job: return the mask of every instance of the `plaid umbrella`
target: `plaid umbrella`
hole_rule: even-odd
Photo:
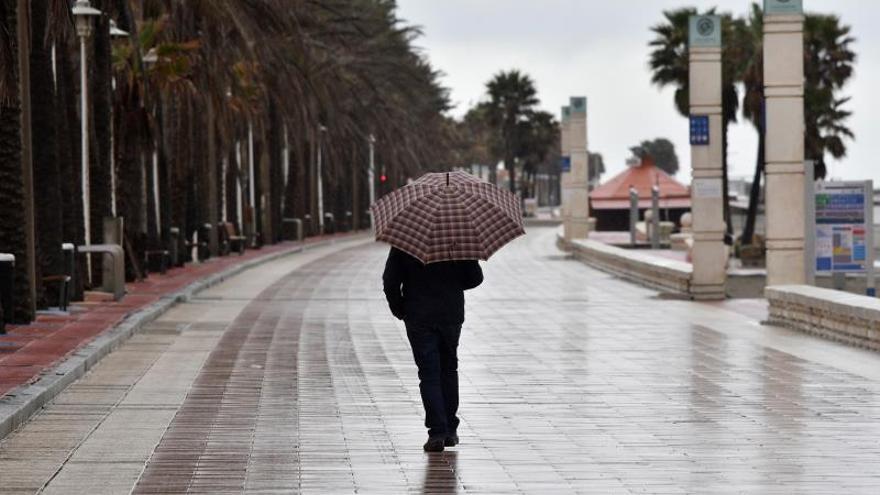
[[[376,237],[376,241],[384,241],[408,253],[426,263],[454,260],[486,260],[505,244],[524,233],[521,208],[515,195],[464,172],[429,173],[414,182],[383,197],[372,206]]]

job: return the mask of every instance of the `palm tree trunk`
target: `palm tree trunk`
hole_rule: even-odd
[[[750,190],[750,194],[747,215],[742,235],[741,242],[742,245],[748,245],[752,243],[754,234],[758,207],[760,199],[761,182],[764,172],[765,137],[763,131],[759,131],[758,151],[754,175]]]
[[[97,16],[94,33],[94,62],[91,68],[91,94],[92,109],[91,113],[93,129],[90,163],[90,200],[91,238],[94,243],[104,242],[103,222],[105,217],[112,217],[111,170],[111,98],[112,60],[109,30],[109,18],[105,16]],[[100,262],[93,265],[93,280],[99,280],[102,272]],[[110,7],[110,0],[104,0],[97,5],[100,10],[107,11]]]
[[[725,244],[731,245],[732,241],[732,228],[730,212],[729,180],[728,173],[728,134],[729,124],[722,119],[722,185],[723,217],[725,224]]]
[[[33,134],[39,137],[39,145],[34,147],[33,163],[35,176],[39,178],[34,184],[35,194],[40,200],[35,202],[35,213],[39,269],[40,273],[53,275],[63,273],[63,254],[61,248],[63,241],[63,216],[64,205],[62,201],[60,160],[56,130],[55,103],[56,99],[53,76],[51,54],[45,42],[45,35],[47,27],[48,0],[34,0],[32,7],[32,32],[30,61],[31,65],[31,104],[33,112],[32,126]],[[45,306],[45,296],[38,305]]]
[[[82,186],[80,178],[80,145],[80,119],[77,111],[76,78],[74,67],[71,63],[73,55],[69,39],[59,38],[56,44],[56,59],[57,69],[56,86],[57,90],[56,107],[61,110],[54,113],[58,134],[57,149],[62,187],[61,191],[64,207],[61,212],[63,241],[81,245],[84,241],[84,225],[82,205]],[[84,277],[78,275],[74,280],[72,299],[79,300],[83,299]],[[83,274],[86,266],[83,259],[79,259],[77,266],[78,273]]]
[[[18,9],[15,2],[4,2],[0,7],[0,28],[6,32],[6,40],[12,48],[9,52],[10,63],[8,70],[15,71],[11,78],[14,83],[9,86],[5,98],[0,99],[0,196],[3,200],[0,204],[0,252],[9,253],[15,255],[15,308],[5,308],[4,318],[9,321],[25,323],[33,319],[33,304],[28,271],[28,265],[31,261],[28,256],[27,221],[25,211],[26,199],[24,189],[22,162],[22,129],[20,91],[18,78],[19,72],[17,51],[19,42],[12,33],[17,33]]]

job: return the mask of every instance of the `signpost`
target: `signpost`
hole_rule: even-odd
[[[864,273],[866,277],[867,296],[876,296],[873,265],[874,261],[873,238],[873,181],[841,181],[839,182],[821,182],[816,185],[815,202],[815,264],[817,272],[834,274],[857,273]]]

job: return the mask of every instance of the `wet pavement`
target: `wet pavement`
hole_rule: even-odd
[[[388,314],[379,286],[387,247],[353,241],[298,254],[255,268],[179,305],[107,358],[19,431],[0,442],[0,492],[5,493],[363,493],[878,493],[880,482],[880,355],[760,324],[763,306],[758,300],[705,304],[670,299],[584,266],[554,248],[554,228],[535,228],[484,265],[486,284],[468,294],[467,318],[460,347],[461,445],[436,455],[421,452],[425,436],[416,373],[402,324]]]

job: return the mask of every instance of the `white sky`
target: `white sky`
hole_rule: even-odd
[[[751,2],[728,0],[643,0],[624,2],[604,0],[398,0],[400,17],[423,28],[424,36],[416,41],[436,67],[445,73],[444,84],[451,89],[454,116],[461,116],[485,94],[485,82],[499,71],[517,68],[529,74],[536,83],[542,108],[559,116],[560,107],[568,103],[568,96],[586,95],[588,99],[588,147],[603,154],[607,170],[613,175],[624,168],[629,146],[647,138],[667,137],[675,143],[681,164],[678,179],[689,183],[690,161],[687,120],[675,111],[671,89],[660,90],[650,84],[647,43],[653,38],[649,28],[662,20],[661,10],[685,6],[712,7],[738,15],[746,13]],[[847,108],[855,113],[848,122],[857,139],[848,145],[848,156],[839,162],[827,157],[832,178],[873,179],[880,186],[880,170],[873,161],[880,155],[880,123],[873,117],[880,109],[880,3],[875,0],[803,0],[807,11],[838,14],[844,23],[851,25],[857,40],[853,47],[857,54],[856,73],[843,93],[852,97]],[[743,122],[730,129],[729,163],[732,177],[752,177],[758,140],[751,124]]]

